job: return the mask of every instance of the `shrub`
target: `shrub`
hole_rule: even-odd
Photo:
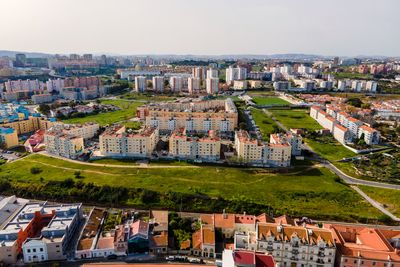
[[[43,170],[38,167],[31,167],[30,171],[31,171],[32,174],[38,174],[42,172],[42,171]]]

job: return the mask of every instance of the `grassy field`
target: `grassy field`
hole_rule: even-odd
[[[144,104],[145,103],[139,102],[128,101],[120,100],[102,100],[101,103],[104,104],[109,104],[117,106],[121,108],[120,110],[104,113],[100,113],[96,115],[91,115],[81,118],[76,118],[64,120],[65,123],[79,123],[92,122],[96,122],[103,126],[109,124],[126,121],[132,117],[136,116],[136,108]]]
[[[398,217],[400,217],[400,191],[398,190],[385,189],[359,185],[359,188],[365,193],[369,196],[383,205],[391,212]]]
[[[89,166],[47,157],[40,155],[33,155],[18,161],[0,166],[0,179],[6,179],[15,183],[33,183],[38,184],[50,181],[63,181],[67,178],[74,178],[74,173],[78,170],[83,177],[79,180],[85,183],[91,182],[97,185],[122,186],[128,188],[140,188],[162,192],[179,192],[193,194],[203,194],[213,197],[221,197],[232,200],[249,201],[255,204],[259,203],[271,205],[274,209],[276,214],[285,214],[300,216],[308,216],[314,218],[327,218],[354,221],[354,218],[378,218],[380,214],[377,210],[364,201],[360,196],[347,186],[342,184],[335,175],[325,168],[314,168],[298,166],[291,171],[283,174],[272,173],[268,170],[252,168],[234,168],[205,166],[192,168],[188,167],[144,169]],[[42,171],[38,174],[31,174],[31,167],[37,167]]]
[[[121,99],[133,100],[142,101],[148,101],[155,102],[164,101],[168,101],[176,99],[176,97],[175,96],[161,95],[157,95],[141,94],[130,92],[129,92],[120,96]]]
[[[258,105],[289,105],[290,103],[278,97],[253,97],[253,101]]]
[[[278,121],[288,128],[303,128],[309,130],[318,130],[323,128],[313,119],[309,116],[309,111],[306,109],[269,109],[269,110]]]
[[[258,127],[259,127],[264,140],[269,142],[270,134],[272,133],[276,130],[274,129],[279,129],[278,125],[267,115],[261,110],[252,108],[251,112],[252,116]]]
[[[326,137],[322,137],[319,139],[315,140],[307,138],[305,141],[314,151],[321,155],[328,160],[333,162],[345,158],[356,156],[356,153],[353,152],[346,148],[332,137],[330,136],[324,136]]]

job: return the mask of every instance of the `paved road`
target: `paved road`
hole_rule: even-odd
[[[367,195],[360,189],[357,186],[353,185],[352,188],[357,192],[366,200],[373,206],[379,210],[383,213],[390,217],[392,220],[400,222],[400,218],[397,217],[384,208],[383,205],[376,201],[371,198]]]
[[[344,173],[330,162],[328,160],[325,164],[324,162],[323,165],[334,172],[342,179],[347,183],[349,184],[356,185],[364,185],[368,186],[381,188],[388,189],[400,190],[400,185],[384,183],[359,179],[350,176]]]
[[[336,174],[347,183],[349,184],[356,185],[364,185],[368,186],[381,188],[390,189],[400,190],[400,185],[384,183],[359,179],[348,175],[343,172],[327,160],[324,159],[310,147],[306,144],[303,144],[303,148],[309,151],[314,154],[316,159],[321,162],[324,166],[332,171]],[[276,122],[279,127],[286,131],[288,131],[288,129],[277,120],[272,115],[268,110],[264,109],[263,110],[267,115],[271,117],[274,122]]]

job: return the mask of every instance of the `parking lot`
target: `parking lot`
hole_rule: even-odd
[[[0,150],[0,159],[3,159],[9,161],[13,161],[19,158],[20,157],[20,153],[16,152],[8,151],[4,150]]]

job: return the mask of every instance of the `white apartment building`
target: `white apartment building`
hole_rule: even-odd
[[[197,78],[201,79],[199,80],[204,80],[205,78],[205,72],[206,72],[204,67],[196,67],[192,69],[192,77]]]
[[[359,127],[358,136],[358,138],[361,138],[363,134],[364,136],[364,141],[369,145],[379,144],[380,139],[380,135],[378,131],[366,125],[363,125]]]
[[[258,223],[256,231],[256,251],[268,254],[273,256],[275,261],[282,266],[311,267],[333,267],[335,262],[336,248],[334,238],[330,230],[318,228],[310,228],[297,226],[285,225],[273,223]]]
[[[100,154],[104,156],[117,157],[138,157],[142,158],[151,156],[159,140],[159,132],[157,127],[151,127],[147,126],[137,132],[133,133],[126,132],[126,127],[119,125],[108,128],[99,138]]]
[[[75,159],[84,152],[84,144],[83,137],[65,134],[63,132],[56,130],[51,130],[51,129],[45,133],[44,138],[44,142],[46,146],[46,151],[51,154],[72,159]]]
[[[302,137],[300,134],[296,134],[291,132],[287,132],[286,134],[278,133],[280,134],[271,134],[270,137],[270,143],[273,144],[284,144],[289,143],[291,147],[291,155],[296,156],[302,155],[301,154],[302,147],[301,149],[302,141]]]
[[[291,146],[288,142],[282,143],[274,143],[266,144],[260,141],[261,140],[252,139],[247,131],[240,130],[235,132],[235,147],[239,161],[241,161],[252,164],[257,165],[266,165],[278,167],[285,167],[290,166],[291,154],[292,150]]]
[[[183,127],[173,132],[169,140],[169,152],[171,156],[178,158],[192,159],[196,160],[211,161],[216,161],[220,159],[220,154],[221,142],[220,138],[214,136],[213,132],[211,131],[208,136],[199,138],[199,137],[187,135],[186,131]]]
[[[227,84],[231,84],[236,80],[246,80],[247,78],[247,69],[245,68],[238,67],[236,68],[230,67],[226,69],[226,82]]]
[[[82,124],[66,124],[59,122],[57,122],[50,130],[54,131],[58,131],[71,136],[76,136],[81,137],[85,140],[90,139],[97,135],[97,134],[99,130],[99,124],[97,123],[89,122]]]
[[[144,76],[136,76],[135,79],[135,92],[139,93],[143,93],[147,88],[147,84],[146,77]]]
[[[290,87],[290,82],[286,81],[276,81],[278,82],[274,82],[273,86],[276,91],[281,91],[290,90],[291,86]]]
[[[196,94],[200,93],[201,87],[201,79],[197,77],[189,77],[188,80],[188,90],[190,94]]]
[[[207,78],[206,81],[206,90],[207,94],[213,94],[218,93],[219,89],[219,79],[217,78]]]
[[[152,82],[154,91],[159,92],[163,92],[164,90],[164,77],[160,76],[156,76],[152,78]]]
[[[341,143],[341,144],[345,144],[349,142],[351,142],[351,134],[349,130],[347,128],[340,124],[336,124],[334,127],[333,135],[335,139]]]
[[[171,77],[169,82],[170,86],[172,92],[180,92],[182,89],[183,85],[182,81],[182,77],[177,76],[173,76]]]
[[[185,128],[189,131],[195,131],[206,132],[210,130],[225,131],[234,131],[238,121],[238,115],[236,107],[232,100],[229,98],[225,100],[175,102],[169,102],[153,104],[137,108],[137,113],[140,119],[144,121],[146,126],[158,127],[160,131],[170,131],[182,128]]]
[[[40,236],[35,238],[29,238],[23,243],[22,247],[24,263],[31,263],[47,261],[65,260],[67,257],[66,253],[72,239],[79,226],[80,221],[83,217],[81,209],[81,204],[72,204],[70,205],[63,205],[57,206],[45,205],[43,208],[43,213],[48,214],[52,217],[47,226],[41,230]],[[50,213],[54,211],[54,215]]]
[[[218,70],[216,69],[211,68],[207,70],[207,79],[214,78],[219,78],[218,74]]]
[[[49,79],[46,83],[46,87],[48,92],[50,93],[54,91],[57,92],[61,92],[64,87],[64,80],[59,78],[55,79]]]
[[[375,81],[367,81],[365,85],[365,90],[368,91],[372,92],[376,92],[377,90],[378,83]]]

